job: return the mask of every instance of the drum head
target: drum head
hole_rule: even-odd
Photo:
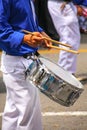
[[[54,75],[59,77],[66,82],[71,85],[75,87],[79,87],[77,88],[82,89],[83,87],[83,85],[71,74],[67,71],[65,70],[61,67],[56,64],[52,61],[48,59],[41,56],[40,58],[39,56],[39,58],[43,64],[47,67],[49,71],[52,71],[50,72],[54,74]]]

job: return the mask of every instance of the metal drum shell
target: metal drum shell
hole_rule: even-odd
[[[30,81],[41,90],[40,91],[46,95],[51,99],[60,104],[64,106],[67,106],[68,107],[74,104],[79,97],[83,91],[83,85],[72,75],[60,67],[56,64],[51,61],[50,60],[43,57],[39,57],[40,63],[42,63],[37,65],[39,66],[37,66],[35,71],[36,71],[33,76],[28,76],[28,78],[32,80]],[[33,63],[34,64],[35,60]],[[56,72],[55,70],[56,68]],[[32,72],[32,69],[31,70]],[[67,78],[69,79],[66,79]]]

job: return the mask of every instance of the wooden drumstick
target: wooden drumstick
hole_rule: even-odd
[[[64,48],[56,47],[58,46],[49,45],[49,47],[60,50],[63,50],[71,53],[78,54],[79,54],[79,52],[74,50]]]
[[[71,46],[67,44],[54,40],[50,38],[44,37],[42,38],[49,41],[50,41],[54,43],[58,44],[71,48]],[[22,32],[30,34],[34,34],[33,33],[26,30],[22,30]]]

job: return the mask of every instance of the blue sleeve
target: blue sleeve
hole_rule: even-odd
[[[38,27],[38,31],[41,32],[44,30],[39,26]]]
[[[87,1],[85,0],[73,0],[73,3],[78,5],[82,5],[87,4]]]
[[[10,18],[10,5],[11,7],[9,0],[0,0],[0,47],[2,50],[2,46],[4,48],[8,47],[6,48],[17,48],[21,43],[24,36],[24,34],[20,32],[14,31],[10,23],[9,24]]]
[[[39,32],[45,31],[39,26],[37,15],[36,17],[36,22],[38,29]]]

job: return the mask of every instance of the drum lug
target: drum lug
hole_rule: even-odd
[[[71,105],[73,105],[75,101],[79,98],[81,93],[83,92],[81,91],[74,91],[76,92],[73,91],[69,96],[67,100],[67,103]]]

